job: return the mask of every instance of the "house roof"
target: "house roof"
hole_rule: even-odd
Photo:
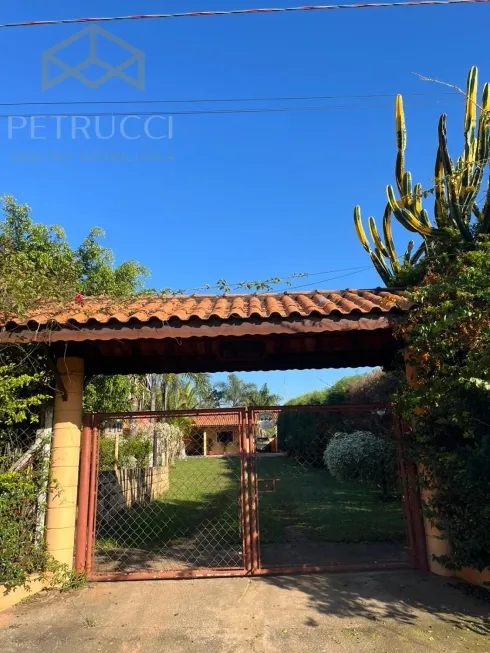
[[[237,411],[228,413],[224,412],[218,412],[214,414],[210,413],[203,413],[195,415],[192,415],[191,419],[197,427],[210,427],[233,426],[239,426],[239,416]]]
[[[79,326],[108,325],[112,323],[142,325],[154,321],[168,322],[174,320],[185,322],[195,319],[205,322],[214,318],[219,320],[261,318],[267,320],[271,318],[348,316],[363,315],[373,313],[381,314],[407,312],[411,305],[403,291],[386,289],[363,290],[350,289],[331,291],[316,290],[302,293],[286,292],[280,293],[173,296],[148,296],[118,300],[101,297],[92,297],[67,302],[53,301],[41,302],[22,317],[11,316],[1,325],[5,331],[20,327]]]

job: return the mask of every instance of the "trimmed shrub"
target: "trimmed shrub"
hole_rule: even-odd
[[[336,432],[370,431],[381,432],[391,428],[391,416],[382,417],[374,415],[371,411],[352,413],[324,413],[320,412],[283,412],[278,417],[278,438],[279,448],[298,460],[307,462],[315,466],[323,466],[323,457],[326,446]],[[398,380],[397,375],[377,369],[363,375],[355,375],[341,378],[329,388],[307,393],[289,401],[285,405],[330,405],[388,403],[396,388]]]
[[[387,494],[389,489],[394,487],[396,475],[396,464],[395,443],[385,438],[379,437],[368,431],[355,431],[351,433],[337,432],[327,446],[324,453],[324,463],[333,477],[339,480],[357,480],[379,484],[383,488],[383,493]]]

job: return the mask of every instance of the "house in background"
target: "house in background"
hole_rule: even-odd
[[[209,455],[236,454],[240,454],[240,429],[236,415],[216,414],[203,414],[196,415],[191,418],[195,425],[191,430],[190,434],[185,438],[186,454],[190,456],[197,455]]]

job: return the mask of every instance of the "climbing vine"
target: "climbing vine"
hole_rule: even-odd
[[[450,542],[450,554],[439,559],[450,569],[472,567],[481,570],[490,567],[490,416],[490,242],[481,239],[477,246],[466,250],[447,246],[431,260],[423,281],[410,292],[417,307],[397,330],[397,334],[407,342],[409,363],[414,369],[415,385],[401,387],[398,398],[401,413],[413,424],[412,442],[414,455],[424,469],[422,482],[429,491],[426,510],[434,525],[440,529]]]

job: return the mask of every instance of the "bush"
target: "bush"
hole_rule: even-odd
[[[298,460],[319,467],[323,464],[322,460],[325,447],[331,435],[343,425],[342,415],[333,413],[328,414],[320,412],[284,412],[279,415],[277,427],[279,448]],[[328,388],[307,393],[289,401],[285,405],[324,405],[345,404],[348,400],[346,389],[350,378],[358,377],[344,377]]]
[[[132,437],[121,438],[119,446],[119,466],[123,468],[145,468],[150,466],[150,454],[153,448],[153,442],[143,434],[138,433],[136,436]]]
[[[153,446],[152,441],[144,435],[138,433],[136,436],[120,437],[119,446],[118,467],[123,468],[144,468],[150,466],[150,455]],[[100,441],[100,471],[110,471],[114,470],[115,458],[115,442],[114,438],[106,437],[102,437]]]
[[[407,351],[416,382],[415,386],[403,385],[399,393],[398,404],[402,417],[413,425],[411,436],[411,454],[424,471],[420,481],[427,494],[424,507],[426,515],[448,540],[450,554],[436,558],[452,570],[470,567],[481,570],[490,568],[490,351],[490,242],[483,240],[468,252],[452,241],[445,242],[430,262],[425,278],[409,295],[417,307],[396,329],[396,335],[407,343]]]
[[[149,423],[134,429],[133,435],[121,435],[119,439],[119,452],[117,464],[121,468],[145,468],[153,465],[153,452],[154,438],[156,435],[157,452],[157,465],[173,465],[175,460],[181,457],[184,447],[182,427],[167,422]],[[111,437],[102,437],[100,441],[100,471],[113,471],[115,462],[115,439]]]
[[[320,468],[323,464],[323,455],[326,445],[335,432],[343,425],[341,413],[311,412],[282,412],[278,418],[278,444],[280,449],[287,452],[290,456],[303,463],[307,463]]]
[[[336,432],[346,432],[374,430],[377,432],[388,424],[390,417],[381,419],[368,411],[360,413],[346,412],[339,413],[311,412],[298,412],[282,412],[278,419],[278,438],[279,448],[298,460],[306,461],[315,466],[322,466],[325,447]],[[342,378],[328,388],[307,393],[289,401],[285,405],[332,405],[355,404],[388,403],[393,395],[398,382],[398,376],[378,369],[362,375],[355,375]]]
[[[395,443],[389,440],[375,435],[367,431],[357,431],[350,433],[336,433],[325,449],[324,456],[324,463],[333,477],[339,480],[358,480],[366,482],[373,482],[381,485],[384,494],[388,493],[388,488],[394,486],[396,475]]]
[[[28,586],[30,574],[42,575],[45,569],[49,567],[50,558],[46,552],[42,532],[37,532],[37,520],[38,498],[47,478],[45,474],[34,473],[30,467],[16,471],[0,472],[0,584],[4,585],[9,589],[21,585]]]
[[[115,457],[115,440],[111,438],[106,437],[102,437],[100,441],[99,459],[100,471],[111,471],[114,469]]]

